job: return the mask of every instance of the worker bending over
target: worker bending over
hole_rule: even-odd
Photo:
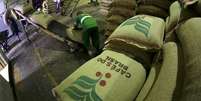
[[[94,54],[92,50],[90,48],[90,39],[91,39],[93,46],[96,50],[95,54],[99,53],[99,35],[97,23],[95,19],[96,18],[94,18],[88,14],[83,13],[82,11],[78,11],[77,14],[75,24],[74,29],[78,29],[80,26],[83,30],[83,40],[84,46],[87,50],[89,55],[93,55]]]

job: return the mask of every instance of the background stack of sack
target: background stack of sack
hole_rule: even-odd
[[[138,3],[138,7],[136,11],[136,14],[146,14],[158,17],[165,18],[169,15],[168,14],[169,6],[171,5],[171,1],[174,1],[172,0],[139,0],[137,1]]]
[[[113,0],[110,6],[110,8],[107,18],[107,25],[106,32],[105,36],[110,36],[112,33],[122,22],[135,15],[136,1],[134,0]]]
[[[170,14],[167,18],[166,21],[166,26],[165,30],[166,34],[165,42],[169,42],[172,41],[176,42],[176,43],[178,47],[178,55],[179,61],[178,59],[179,64],[178,69],[177,87],[175,88],[174,95],[174,99],[175,101],[179,100],[186,101],[197,101],[201,100],[201,98],[199,95],[201,91],[200,81],[198,80],[200,77],[201,71],[200,73],[200,68],[199,64],[201,59],[200,56],[200,49],[199,41],[201,36],[200,34],[201,12],[200,14],[201,8],[201,0],[184,0],[183,3],[184,7],[182,8],[178,1],[176,1],[171,5],[169,10]]]
[[[105,16],[107,16],[108,13],[110,8],[110,4],[111,4],[113,0],[102,0],[98,1],[100,2],[100,13]]]
[[[196,13],[195,9],[191,8],[192,7],[187,7],[182,9],[182,8],[179,2],[177,1],[175,1],[175,2],[171,4],[169,11],[170,13],[168,17],[166,19],[166,26],[165,30],[166,34],[166,41],[174,41],[175,39],[175,34],[174,34],[175,32],[174,31],[178,25],[187,20],[188,19],[192,18],[193,17],[200,16]]]
[[[48,0],[47,5],[48,3],[48,11],[49,13],[53,13],[56,12],[56,2],[55,4],[54,0]]]

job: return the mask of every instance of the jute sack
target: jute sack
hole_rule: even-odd
[[[114,31],[109,31],[107,30],[104,35],[107,39],[113,32]]]
[[[141,90],[140,91],[140,92],[136,98],[136,100],[134,101],[143,101],[147,98],[146,97],[149,93],[149,92],[157,78],[161,68],[161,63],[154,63],[151,67],[147,78]]]
[[[101,6],[100,5],[100,9],[109,10],[110,8],[109,7]]]
[[[167,101],[172,101],[175,88],[176,88],[177,79],[178,65],[178,51],[176,43],[171,42],[166,44],[165,44],[163,48],[163,60],[161,68],[157,78],[149,92],[149,93],[144,101],[162,101],[160,100]]]
[[[164,41],[165,43],[168,42],[177,42],[178,38],[177,40],[176,31],[175,33],[176,28],[175,28],[171,30],[170,31],[165,33],[165,37]],[[167,16],[167,18],[168,18],[168,17]]]
[[[99,0],[100,4],[101,3],[111,4],[113,0]]]
[[[136,97],[144,82],[146,77],[146,72],[143,66],[139,63],[123,54],[115,52],[109,50],[105,50],[103,53],[96,57],[88,61],[72,74],[53,90],[61,100],[62,101],[80,101],[78,100],[85,101],[132,101]]]
[[[54,19],[51,15],[47,15],[43,13],[35,13],[37,12],[33,13],[30,17],[31,20],[35,23],[36,23],[41,26],[47,29],[49,24],[53,19],[54,21]]]
[[[201,75],[201,69],[200,65],[201,61],[201,53],[200,55],[201,49],[200,41],[201,37],[200,33],[201,31],[201,18],[192,18],[188,20],[178,28],[177,33],[178,38],[181,43],[182,49],[183,49],[184,59],[184,68],[183,66],[184,71],[183,76],[184,80],[183,83],[181,97],[180,99],[183,101],[200,101],[201,99],[200,93],[201,91],[201,79],[200,81]]]
[[[103,16],[107,16],[109,12],[109,11],[104,9],[100,9],[99,11],[101,15],[102,14]]]
[[[165,32],[169,32],[171,30],[178,24],[181,22],[186,20],[192,17],[198,16],[197,15],[193,10],[189,8],[186,8],[182,10],[180,5],[178,1],[176,1],[170,6],[170,10],[169,13],[170,11],[170,15],[166,20],[166,25]]]
[[[117,24],[109,23],[108,21],[107,25],[106,30],[109,31],[113,32],[119,25]]]
[[[135,13],[133,9],[129,9],[120,7],[114,7],[110,9],[109,12],[108,16],[117,15],[124,16],[122,17],[129,18],[135,15]]]
[[[135,9],[136,7],[136,0],[113,0],[113,1],[110,6],[113,7],[118,7],[130,9]]]
[[[153,54],[141,49],[134,46],[132,46],[128,44],[125,42],[119,42],[116,40],[114,40],[108,43],[104,46],[103,50],[111,50],[116,52],[121,53],[141,63],[145,68],[145,69],[149,70],[152,63],[152,60],[155,54]]]
[[[168,12],[158,7],[151,5],[141,5],[137,8],[136,13],[137,14],[145,14],[154,16],[158,17],[165,18],[168,16]]]
[[[138,6],[139,5],[152,5],[158,7],[167,11],[168,11],[169,7],[171,4],[172,3],[168,0],[139,0]]]
[[[112,34],[106,41],[105,44],[109,43],[113,41],[124,42],[131,46],[134,46],[142,49],[151,51],[152,50],[156,50],[161,49],[161,48],[163,44],[164,33],[165,23],[163,19],[157,17],[146,15],[137,15],[127,20],[120,25]]]
[[[83,33],[82,35],[82,30],[73,30],[73,27],[71,27],[65,30],[67,30],[67,34],[66,32],[68,39],[69,39],[76,42],[81,43],[83,43],[82,37]]]
[[[110,16],[108,19],[107,17],[107,22],[114,24],[120,25],[121,23],[125,21],[125,18],[119,15],[114,15]]]

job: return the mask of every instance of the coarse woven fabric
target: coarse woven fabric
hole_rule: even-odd
[[[166,18],[168,16],[168,12],[158,7],[151,5],[140,5],[136,10],[136,14],[145,14],[154,16],[162,18]]]
[[[200,55],[201,47],[200,43],[201,35],[200,36],[201,28],[201,18],[192,18],[188,20],[178,28],[177,33],[178,38],[181,43],[182,48],[184,56],[184,65],[183,70],[184,68],[183,81],[184,82],[183,84],[181,96],[180,100],[185,101],[200,101],[201,99],[201,79],[200,81],[201,75],[201,69],[200,65],[201,61],[201,53]]]
[[[190,8],[186,8],[182,10],[180,5],[178,1],[175,1],[170,7],[170,12],[169,10],[170,14],[168,18],[167,16],[166,23],[165,33],[166,32],[168,32],[172,30],[172,28],[173,30],[175,26],[181,22],[193,17],[198,16],[194,11],[194,10]]]
[[[109,31],[113,32],[119,25],[118,24],[108,23],[107,24],[106,30]]]
[[[161,67],[161,63],[157,62],[159,63],[153,63],[151,67],[147,78],[141,90],[140,91],[140,92],[136,98],[135,101],[144,101],[148,95],[150,91],[150,89],[151,89],[159,74]]]
[[[138,48],[138,47],[128,44],[125,42],[120,41],[116,40],[114,40],[106,44],[103,50],[109,50],[116,51],[116,52],[124,54],[133,59],[141,63],[146,69],[147,70],[149,70],[151,66],[153,60],[152,60],[155,54],[156,53],[148,52],[143,50]]]
[[[123,16],[117,15],[114,15],[110,16],[108,19],[107,17],[107,21],[108,23],[117,24],[119,25],[126,20]]]
[[[104,35],[107,39],[113,32],[114,31],[106,31]]]
[[[146,77],[146,72],[143,66],[139,63],[123,54],[108,50],[105,50],[103,53],[87,62],[79,68],[72,74],[58,85],[54,90],[58,96],[61,100],[62,101],[77,101],[81,100],[94,101],[132,101],[136,97],[144,82]],[[124,68],[119,68],[119,66],[121,66]],[[124,73],[122,71],[125,69]],[[128,77],[128,73],[129,75],[130,73],[129,78]],[[82,96],[84,97],[79,97]]]
[[[118,7],[130,9],[135,9],[136,7],[136,0],[113,0],[113,1],[110,6],[113,7]]]
[[[117,15],[124,16],[122,17],[129,18],[135,15],[135,13],[134,9],[129,9],[121,7],[112,7],[109,11],[109,12],[108,16]]]
[[[144,50],[151,51],[157,50],[162,48],[163,43],[164,33],[165,23],[163,19],[157,17],[146,15],[137,15],[127,20],[120,25],[112,34],[106,41],[105,44],[106,44],[114,40],[118,40],[120,42],[125,42],[128,44],[135,46]]]
[[[177,80],[178,64],[178,49],[176,43],[170,42],[165,44],[164,43],[163,50],[163,60],[161,68],[157,78],[149,92],[149,93],[144,101],[161,101],[161,98],[164,101],[172,101],[174,92],[176,87]]]
[[[170,10],[169,9],[170,4],[171,6],[171,2],[168,0],[139,0],[138,3],[138,5],[152,5],[160,8],[165,10],[166,11]]]

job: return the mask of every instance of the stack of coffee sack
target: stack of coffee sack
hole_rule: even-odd
[[[189,7],[194,5],[190,5],[189,3],[184,3],[185,6],[183,8],[180,3],[181,2],[175,1],[176,2],[172,3],[169,9],[169,13],[170,13],[168,17],[166,19],[166,26],[165,31],[166,35],[165,40],[166,42],[171,41],[176,41],[175,36],[176,38],[175,29],[177,29],[178,26],[187,20],[193,17],[195,17],[199,16],[199,15],[194,8],[194,7]],[[196,7],[198,6],[194,6]]]
[[[113,0],[102,0],[98,1],[100,2],[100,13],[105,16],[107,16],[108,13],[110,8],[110,4],[111,4]]]
[[[171,5],[171,1],[169,0],[138,0],[138,7],[136,13],[139,14],[146,14],[158,17],[165,18],[169,15],[168,14],[169,6]]]
[[[152,61],[152,53],[156,52],[156,51],[161,49],[163,43],[164,31],[165,27],[165,23],[163,19],[156,17],[148,15],[137,15],[127,20],[120,25],[111,35],[107,40],[105,43],[106,44],[105,49],[109,49],[113,50],[120,51],[125,54],[127,54],[137,60],[141,62],[145,65],[150,65]]]
[[[135,15],[136,1],[134,0],[113,0],[113,2],[111,3],[109,12],[107,18],[107,23],[106,32],[105,36],[110,36],[112,33],[122,22]]]

